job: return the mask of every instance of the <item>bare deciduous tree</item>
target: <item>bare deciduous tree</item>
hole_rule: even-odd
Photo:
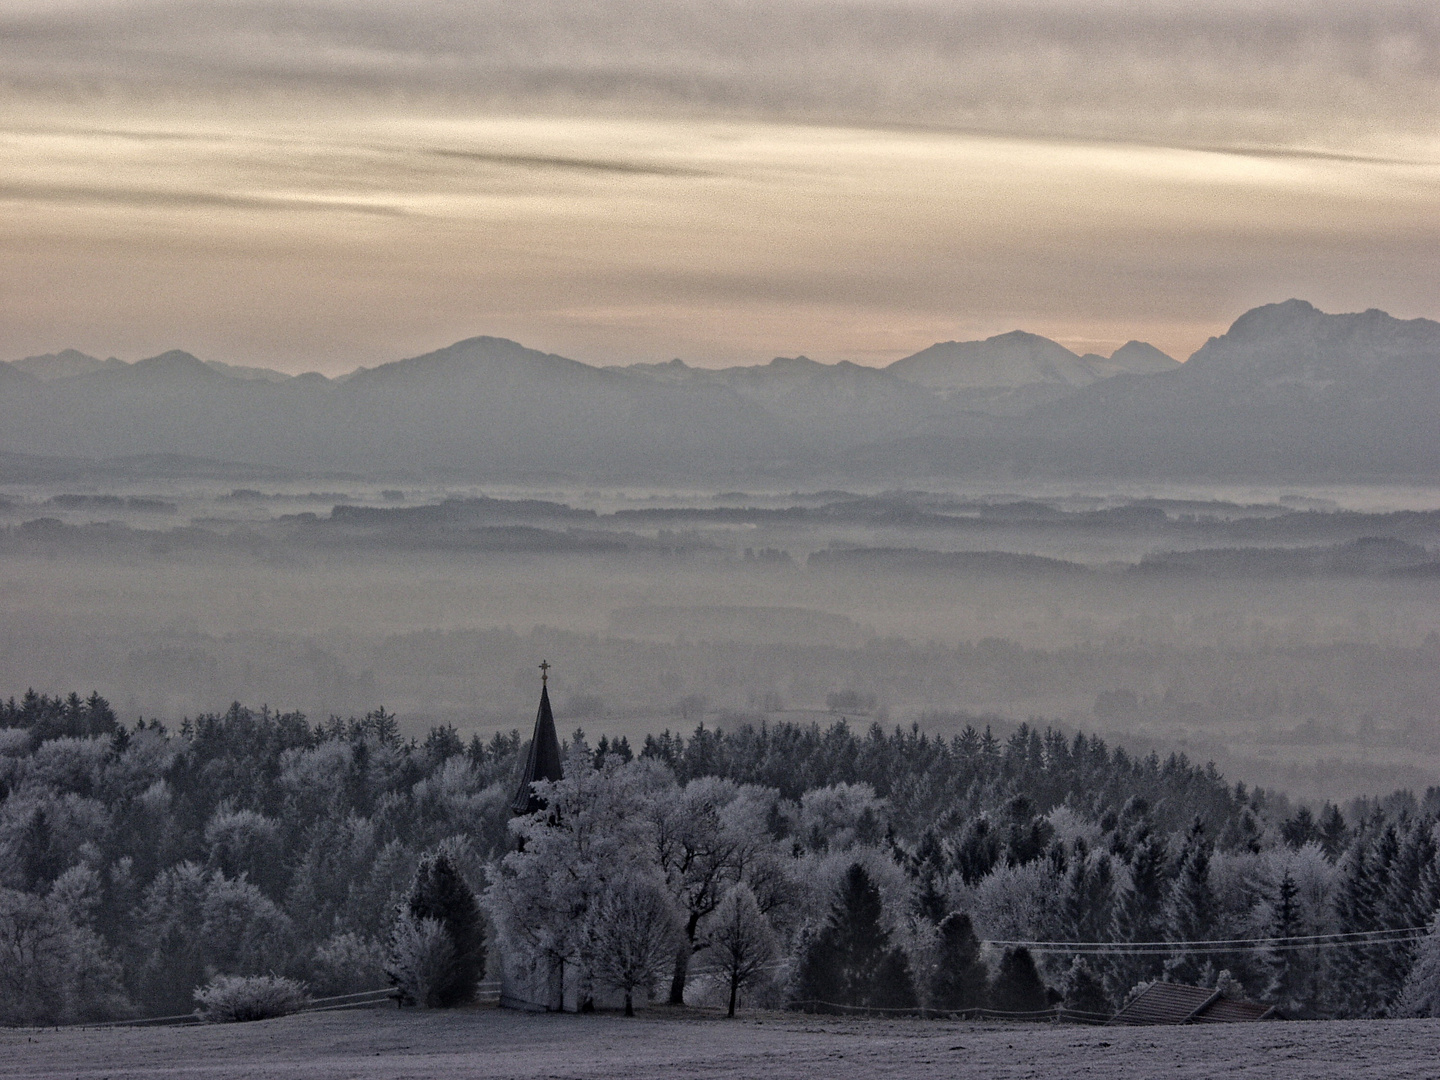
[[[701,940],[705,946],[700,958],[704,969],[723,979],[728,988],[728,1018],[735,1015],[739,990],[760,984],[767,976],[769,966],[775,959],[777,950],[774,935],[759,909],[754,894],[747,885],[740,883],[731,888],[703,925]]]
[[[647,876],[629,876],[607,888],[596,907],[590,928],[590,941],[594,978],[600,983],[624,994],[625,1016],[634,1016],[633,997],[637,989],[652,994],[656,982],[670,969],[681,934],[674,905],[668,893],[660,883]]]

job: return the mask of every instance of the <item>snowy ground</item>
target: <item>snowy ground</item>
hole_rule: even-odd
[[[660,1009],[630,1021],[615,1015],[537,1016],[486,1009],[445,1013],[386,1010],[306,1015],[250,1024],[158,1029],[0,1030],[0,1078],[283,1078],[376,1080],[470,1078],[609,1078],[669,1080],[693,1077],[847,1080],[851,1078],[1057,1078],[1061,1077],[1164,1078],[1432,1078],[1440,1076],[1440,1021],[1286,1022],[1170,1028],[1113,1029],[920,1021],[840,1021],[770,1013],[731,1021],[692,1012],[676,1016]]]

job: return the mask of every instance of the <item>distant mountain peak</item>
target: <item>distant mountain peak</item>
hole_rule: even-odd
[[[1282,302],[1258,306],[1242,314],[1231,326],[1223,337],[1236,341],[1252,340],[1288,331],[1322,317],[1323,313],[1306,301],[1293,298]]]
[[[11,363],[12,368],[25,372],[43,381],[50,381],[77,377],[112,368],[125,366],[122,361],[114,358],[102,360],[72,348],[67,348],[55,353],[28,357]]]
[[[1292,299],[1279,303],[1260,306],[1241,315],[1224,335],[1209,340],[1185,365],[1187,370],[1215,373],[1229,372],[1306,381],[1344,379],[1375,370],[1395,360],[1440,361],[1440,324],[1427,319],[1402,320],[1374,308],[1359,313],[1327,314],[1304,300]]]
[[[1180,362],[1149,343],[1131,340],[1110,355],[1110,362],[1119,366],[1124,372],[1134,374],[1146,374],[1163,371],[1173,370],[1179,366]]]
[[[1099,377],[1080,357],[1053,340],[1024,331],[1015,330],[980,341],[954,341],[938,343],[920,352],[892,363],[885,370],[906,380],[934,389],[957,390],[1014,388],[1039,384],[1066,386],[1084,386]]]
[[[129,367],[136,372],[163,372],[167,373],[190,372],[212,374],[211,370],[202,360],[183,350],[173,349],[157,355],[137,361]]]

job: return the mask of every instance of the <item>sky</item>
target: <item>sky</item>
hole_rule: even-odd
[[[1400,317],[1440,316],[1440,6],[1429,0],[1018,0],[766,0],[526,0],[345,0],[0,0],[0,359],[70,348],[132,360],[176,347],[222,362],[341,373],[488,333],[597,364],[671,359],[715,367],[797,354],[880,365],[941,340],[974,340],[1020,327],[1101,354],[1139,337],[1183,359],[1251,306],[1298,296],[1334,312],[1380,307]]]

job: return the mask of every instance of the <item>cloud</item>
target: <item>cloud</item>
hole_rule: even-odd
[[[435,157],[517,168],[550,171],[667,177],[705,177],[713,174],[705,170],[679,166],[667,166],[631,161],[594,159],[446,149],[432,149],[427,152]]]
[[[1440,9],[1430,0],[1252,0],[1244,3],[1083,0],[851,0],[685,0],[526,0],[416,0],[410,3],[231,0],[92,0],[56,5],[0,3],[0,59],[12,94],[248,92],[419,98],[491,108],[684,113],[853,124],[929,124],[997,133],[1155,140],[1184,144],[1309,145],[1338,150],[1385,135],[1433,137],[1433,104],[1440,89]]]
[[[340,212],[397,217],[405,212],[401,208],[385,204],[333,199],[269,196],[203,191],[164,190],[102,185],[70,185],[0,182],[0,200],[51,205],[104,205],[143,209],[173,210],[180,209],[211,209],[277,211]]]

